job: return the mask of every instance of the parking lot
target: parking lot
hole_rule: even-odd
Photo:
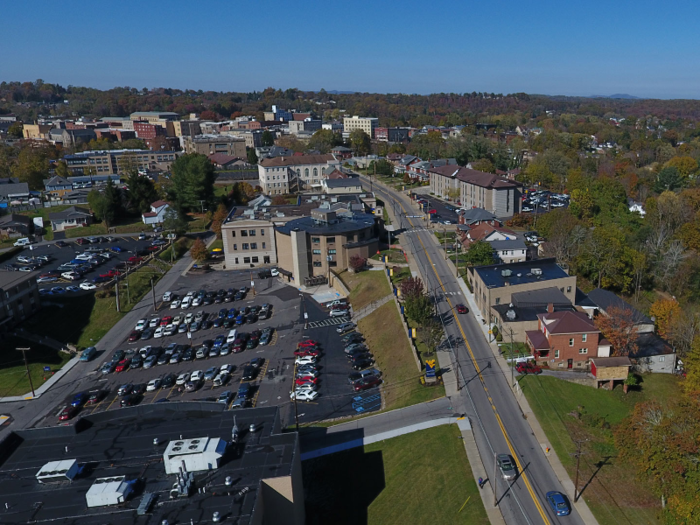
[[[381,408],[381,397],[377,388],[356,394],[347,377],[353,370],[344,352],[336,325],[349,319],[342,317],[330,318],[326,308],[318,304],[307,294],[302,295],[296,288],[286,285],[276,278],[260,279],[254,274],[255,288],[251,289],[251,272],[218,271],[195,275],[189,274],[180,276],[171,290],[176,300],[181,300],[190,291],[216,292],[248,288],[245,298],[182,309],[171,309],[170,304],[157,297],[157,310],[143,308],[142,319],[184,316],[202,311],[212,321],[223,308],[236,310],[269,304],[272,314],[270,318],[227,328],[223,326],[128,342],[133,326],[124,331],[124,340],[114,348],[103,348],[98,344],[98,356],[89,362],[79,364],[91,379],[89,388],[81,388],[85,392],[100,391],[103,396],[99,401],[75,411],[70,418],[120,408],[123,396],[118,395],[118,388],[125,384],[145,387],[151,380],[172,374],[176,376],[230,364],[232,371],[229,379],[223,386],[215,386],[211,380],[204,381],[192,392],[183,391],[182,385],[161,386],[133,397],[133,403],[171,402],[181,400],[207,400],[216,402],[222,392],[231,391],[232,397],[226,401],[231,409],[235,409],[234,401],[239,387],[246,382],[251,386],[246,406],[282,405],[288,424],[294,421],[294,407],[289,395],[294,382],[295,362],[294,352],[299,342],[310,338],[318,341],[323,351],[317,362],[319,370],[318,397],[314,402],[297,402],[297,415],[301,423],[364,413]],[[165,348],[180,345],[182,349],[191,347],[195,352],[206,341],[214,342],[217,336],[226,336],[233,327],[240,333],[249,334],[255,330],[272,329],[270,343],[236,353],[144,367],[102,374],[103,363],[109,363],[118,350],[133,356],[141,349],[148,346]],[[44,419],[41,425],[55,425],[57,416],[72,400],[74,393],[57,403],[55,410]],[[243,379],[245,367],[255,358],[262,361],[253,378]],[[304,320],[303,311],[309,315]]]
[[[64,294],[68,286],[79,286],[82,282],[87,281],[98,286],[103,282],[107,282],[112,279],[99,277],[116,268],[123,275],[126,271],[129,259],[135,257],[145,257],[155,251],[153,243],[156,239],[152,237],[140,240],[138,233],[131,236],[124,236],[114,237],[112,242],[103,237],[103,242],[78,244],[75,239],[59,241],[50,244],[34,245],[30,248],[26,248],[12,260],[3,266],[3,270],[8,271],[12,268],[19,272],[21,268],[31,267],[45,257],[48,258],[48,263],[44,263],[36,269],[40,272],[38,283],[42,295]],[[81,276],[73,280],[67,278],[62,275],[73,270],[67,266],[72,261],[76,261],[72,264],[84,263],[80,270]],[[85,253],[95,254],[94,259],[100,263],[94,266],[76,258]],[[21,262],[22,258],[33,259],[31,263]],[[109,254],[104,257],[98,256],[100,252]]]

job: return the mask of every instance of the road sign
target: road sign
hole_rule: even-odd
[[[49,372],[51,371],[51,367],[49,366],[44,366],[43,370],[45,371],[43,372]]]
[[[432,378],[436,377],[436,361],[433,359],[429,359],[431,360],[427,360],[425,364],[426,368],[425,376],[428,378]]]

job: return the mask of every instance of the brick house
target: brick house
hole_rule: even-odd
[[[538,330],[526,331],[526,341],[538,363],[545,364],[551,368],[584,369],[588,368],[590,359],[597,357],[610,357],[610,345],[608,341],[603,339],[600,331],[586,314],[574,311],[563,311],[555,312],[550,304],[546,313],[538,315]]]

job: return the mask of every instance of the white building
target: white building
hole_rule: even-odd
[[[125,481],[125,475],[106,478],[97,478],[86,494],[87,505],[89,508],[120,504],[125,502],[132,489],[131,484]]]
[[[143,223],[148,225],[159,224],[163,223],[165,214],[170,207],[168,203],[164,201],[160,200],[155,202],[150,205],[151,211],[146,213],[142,214]]]
[[[340,162],[332,154],[319,155],[283,156],[263,159],[258,163],[259,184],[266,195],[281,195],[298,192],[314,188],[320,189],[322,181],[329,174],[340,166]]]

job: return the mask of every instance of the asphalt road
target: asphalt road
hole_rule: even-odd
[[[487,471],[493,471],[495,453],[508,453],[516,459],[521,475],[509,485],[497,475],[496,493],[503,516],[507,523],[544,524],[558,523],[577,524],[584,523],[574,507],[570,516],[556,517],[545,500],[545,494],[549,491],[565,492],[549,464],[540,445],[535,438],[514,397],[508,383],[510,381],[493,362],[493,355],[473,314],[457,316],[453,309],[456,304],[466,301],[456,280],[432,238],[434,234],[426,229],[419,219],[405,217],[416,214],[416,208],[406,196],[374,186],[374,191],[396,212],[402,231],[404,248],[414,255],[427,288],[434,294],[439,312],[445,325],[445,332],[455,355],[460,372],[460,396],[473,427],[478,448]]]

